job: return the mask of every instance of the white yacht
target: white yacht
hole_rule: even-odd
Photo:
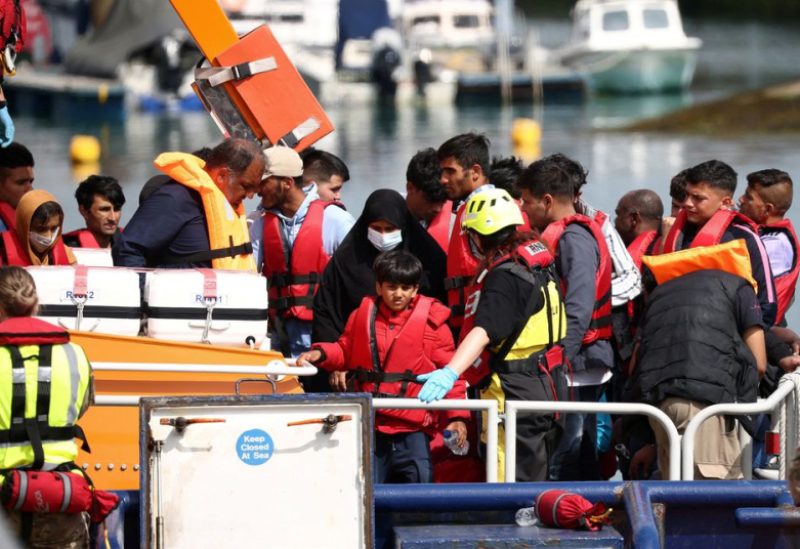
[[[686,36],[676,0],[579,0],[573,10],[573,30],[570,42],[557,53],[563,64],[582,73],[591,89],[601,92],[624,93],[647,93],[682,90],[690,85],[695,69],[697,52],[702,43],[700,39]]]

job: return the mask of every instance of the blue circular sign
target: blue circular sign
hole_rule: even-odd
[[[272,457],[274,449],[274,444],[270,435],[261,429],[251,429],[241,434],[236,443],[236,451],[240,460],[246,464],[251,465],[260,465],[265,463]]]

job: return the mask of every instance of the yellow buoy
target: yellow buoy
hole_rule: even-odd
[[[539,147],[541,139],[541,127],[535,120],[527,118],[518,118],[513,121],[512,130],[512,142],[515,148],[532,148]]]
[[[73,164],[98,163],[101,153],[101,147],[97,138],[89,135],[74,135],[71,141],[70,148],[70,156]]]

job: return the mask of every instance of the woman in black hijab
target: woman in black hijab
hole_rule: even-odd
[[[415,255],[422,262],[424,271],[420,290],[421,294],[443,300],[445,296],[444,281],[446,274],[446,256],[436,242],[410,213],[402,196],[394,190],[383,189],[374,191],[368,198],[361,215],[332,257],[323,274],[321,285],[314,299],[314,313],[312,342],[335,342],[344,330],[348,317],[359,305],[363,297],[375,294],[375,279],[372,267],[376,256],[383,251],[401,248]]]

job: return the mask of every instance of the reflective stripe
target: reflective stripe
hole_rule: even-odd
[[[24,367],[22,368],[14,368],[12,374],[12,382],[15,384],[25,384],[25,371]]]
[[[38,382],[51,382],[52,371],[51,366],[40,366],[38,374]]]
[[[17,500],[14,509],[18,511],[22,506],[27,496],[28,486],[28,479],[26,474],[22,471],[18,471],[19,487],[19,491]]]
[[[80,372],[77,354],[70,343],[61,346],[65,354],[69,366],[70,376],[70,398],[67,411],[67,425],[73,425],[77,422],[78,416],[77,402],[80,385]]]
[[[61,479],[64,486],[63,487],[64,494],[62,503],[59,512],[64,513],[68,507],[71,502],[72,496],[72,487],[70,479],[66,473],[62,472],[55,472]]]

